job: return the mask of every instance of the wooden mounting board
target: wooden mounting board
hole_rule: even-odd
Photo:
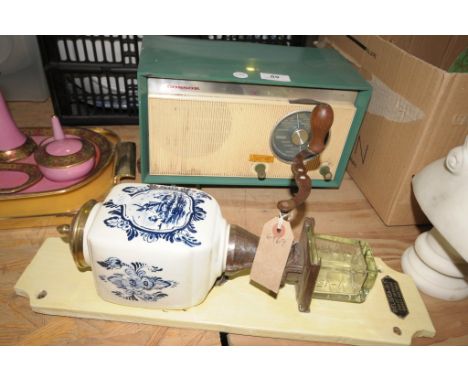
[[[294,286],[286,285],[274,298],[250,284],[248,276],[239,277],[214,288],[202,304],[184,311],[169,311],[127,307],[103,301],[96,293],[91,272],[81,273],[76,269],[67,244],[58,238],[49,238],[43,244],[15,285],[15,293],[29,298],[33,311],[53,315],[132,322],[157,325],[220,331],[239,334],[290,339],[333,342],[361,345],[409,345],[413,336],[434,337],[435,330],[425,306],[411,278],[387,267],[381,259],[375,259],[381,272],[366,301],[362,304],[347,303],[313,299],[310,313],[300,313],[297,309]],[[387,275],[398,281],[410,313],[405,319],[399,318],[390,311],[380,279]],[[394,333],[394,327],[398,327],[402,334]]]

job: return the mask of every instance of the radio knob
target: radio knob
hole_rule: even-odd
[[[322,176],[323,176],[324,180],[328,181],[332,179],[333,177],[333,175],[331,171],[329,166],[328,165],[324,165],[320,167],[319,172]]]
[[[256,165],[255,165],[254,169],[257,174],[258,179],[260,180],[264,180],[266,177],[266,168],[265,164],[261,163],[260,163]]]
[[[291,142],[297,146],[300,146],[307,142],[309,139],[309,135],[307,131],[303,129],[297,129],[299,130],[295,130],[291,135]]]

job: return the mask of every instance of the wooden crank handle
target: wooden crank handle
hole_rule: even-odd
[[[295,181],[298,187],[298,192],[294,197],[288,200],[282,200],[277,203],[277,207],[281,213],[285,214],[302,204],[308,197],[311,191],[311,180],[307,173],[307,169],[304,164],[305,161],[319,154],[324,150],[326,137],[333,123],[334,115],[333,110],[330,105],[323,103],[319,103],[312,112],[310,121],[312,133],[312,139],[310,140],[308,150],[303,150],[296,155],[291,166]]]
[[[309,149],[317,155],[323,151],[325,147],[325,141],[328,133],[333,123],[334,115],[332,107],[328,104],[324,103],[321,103],[316,106],[312,112],[310,122],[311,124],[312,138],[309,143]]]

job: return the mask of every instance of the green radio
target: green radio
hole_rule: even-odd
[[[138,92],[140,109],[141,159],[142,180],[147,183],[190,185],[277,186],[291,186],[294,182],[291,172],[291,164],[298,153],[308,148],[315,132],[311,116],[317,104],[328,104],[333,111],[333,122],[324,139],[324,149],[317,155],[311,155],[305,165],[314,187],[335,188],[340,185],[363,118],[371,96],[371,88],[354,67],[334,50],[308,47],[294,47],[227,41],[214,41],[162,36],[144,36],[138,71]]]

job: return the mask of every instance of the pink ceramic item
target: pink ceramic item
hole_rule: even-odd
[[[36,165],[23,163],[0,163],[0,195],[7,194],[13,194],[21,191],[37,183],[42,179],[42,175]]]
[[[34,141],[21,132],[16,125],[9,111],[5,100],[1,92],[0,93],[0,163],[4,163],[16,161],[28,157],[37,147]]]
[[[52,116],[52,123],[54,138],[44,141],[35,152],[35,159],[42,174],[47,178],[51,180],[60,182],[79,179],[85,176],[93,169],[96,153],[93,144],[85,140],[74,137],[65,136],[59,120],[56,116]]]

